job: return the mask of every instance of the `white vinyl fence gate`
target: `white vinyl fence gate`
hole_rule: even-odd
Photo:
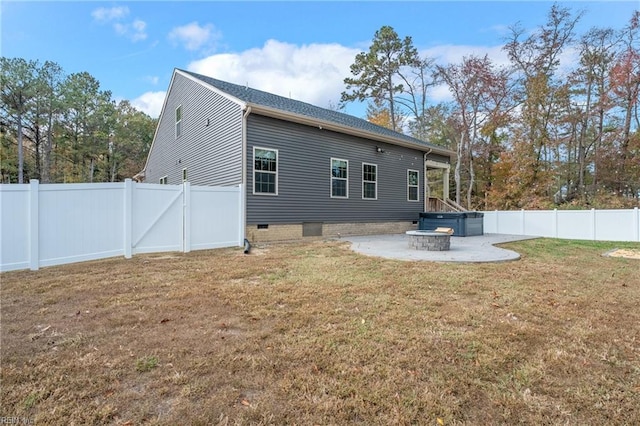
[[[36,270],[41,267],[119,256],[130,258],[133,254],[172,251],[188,252],[192,250],[239,246],[244,244],[244,199],[242,186],[228,187],[191,186],[188,182],[181,185],[167,185],[139,183],[128,180],[122,183],[58,184],[40,185],[36,179],[27,184],[0,185],[0,271],[24,269]]]

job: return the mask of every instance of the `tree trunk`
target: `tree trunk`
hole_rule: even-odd
[[[115,182],[116,174],[116,162],[114,161],[112,165],[110,174],[111,174],[110,178],[110,182]]]
[[[93,184],[93,180],[95,163],[93,158],[90,159],[89,178],[89,182]]]
[[[599,173],[599,160],[600,148],[602,143],[602,139],[604,130],[604,108],[600,107],[599,111],[597,133],[594,149],[594,189],[597,190],[598,181]]]
[[[18,154],[18,183],[20,184],[24,183],[24,176],[23,178],[24,170],[24,158],[23,147],[22,124],[22,114],[19,112],[17,116],[17,132]]]
[[[469,153],[469,167],[470,179],[468,188],[467,193],[467,209],[471,210],[472,200],[472,195],[475,182],[475,173],[473,161],[473,156],[470,148]]]
[[[627,101],[625,117],[623,129],[623,133],[621,149],[621,164],[620,179],[626,179],[626,172],[627,168],[626,166],[628,155],[628,150],[630,139],[630,131],[632,118],[633,100],[631,93],[626,100]],[[624,187],[625,183],[622,181],[618,182],[619,194],[622,195],[626,192]]]
[[[394,103],[392,79],[390,75],[388,78],[388,84],[390,89],[389,92],[390,97],[389,106],[391,118],[392,129],[393,131],[397,131],[396,124],[395,107]]]
[[[34,150],[35,168],[35,176],[37,179],[41,179],[42,170],[41,147],[41,130],[38,121],[35,125],[35,133],[33,142],[35,151]]]
[[[454,175],[456,187],[456,203],[460,205],[461,199],[461,164],[462,158],[461,160],[463,150],[462,146],[464,143],[464,132],[462,132],[460,140],[457,147],[457,155]]]
[[[579,190],[582,194],[583,202],[587,202],[587,196],[584,177],[585,177],[586,160],[585,145],[586,131],[588,126],[591,107],[591,82],[588,83],[587,90],[587,98],[585,108],[585,116],[583,121],[578,143],[578,152],[579,176],[578,180]]]
[[[51,179],[51,162],[52,140],[52,126],[53,116],[50,112],[48,119],[48,124],[47,137],[44,144],[42,176],[42,183],[50,183]]]

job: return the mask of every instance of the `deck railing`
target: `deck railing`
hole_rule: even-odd
[[[458,204],[454,201],[449,199],[443,199],[435,197],[429,197],[427,205],[427,211],[436,212],[458,212],[466,211],[468,210]]]

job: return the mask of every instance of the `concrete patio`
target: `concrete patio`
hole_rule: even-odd
[[[409,236],[405,234],[391,234],[389,235],[353,236],[341,238],[352,243],[351,248],[355,251],[362,254],[393,259],[412,261],[455,262],[481,263],[486,262],[501,262],[517,260],[521,257],[517,252],[493,246],[496,244],[538,238],[529,236],[496,234],[487,234],[480,236],[459,237],[451,236],[450,251],[433,251],[417,250],[409,246]]]

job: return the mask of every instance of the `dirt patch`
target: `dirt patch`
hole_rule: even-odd
[[[635,250],[633,249],[616,249],[606,252],[604,256],[613,257],[618,257],[630,259],[639,259],[640,261],[640,249]]]

